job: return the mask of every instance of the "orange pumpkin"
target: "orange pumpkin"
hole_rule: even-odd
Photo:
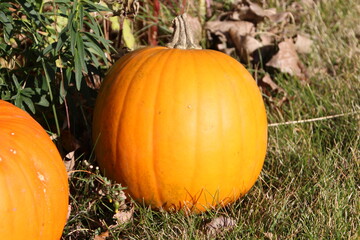
[[[266,114],[261,94],[251,74],[237,61],[225,54],[216,51],[195,49],[192,41],[184,40],[193,49],[185,49],[180,43],[175,43],[175,48],[159,47],[150,47],[137,50],[121,58],[108,73],[103,83],[96,102],[93,123],[93,137],[98,164],[106,175],[127,187],[127,192],[135,199],[157,208],[161,207],[167,210],[178,210],[184,207],[196,212],[232,202],[245,194],[254,184],[262,168],[265,156],[267,143],[267,123]],[[180,35],[175,33],[175,38]]]
[[[21,240],[25,239],[48,240],[57,240],[61,238],[62,233],[66,220],[68,209],[68,183],[66,170],[58,151],[46,132],[31,116],[24,111],[7,102],[0,100],[0,217],[0,233],[1,239]]]

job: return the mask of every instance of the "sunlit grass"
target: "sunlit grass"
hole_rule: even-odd
[[[109,227],[112,223],[113,206],[107,198],[98,196],[94,191],[99,188],[97,179],[75,173],[70,180],[76,184],[72,198],[72,210],[69,222],[64,232],[63,239],[92,239],[95,235],[106,231],[108,226],[111,239],[207,239],[202,229],[205,223],[217,216],[224,215],[233,218],[238,223],[232,230],[220,232],[215,239],[359,239],[360,219],[360,115],[348,115],[342,117],[314,122],[273,127],[269,127],[269,138],[268,151],[264,167],[259,179],[247,195],[234,204],[222,209],[201,214],[188,216],[181,213],[174,214],[153,211],[141,205],[136,205],[134,218],[126,224]],[[354,28],[359,21],[360,9],[356,1],[333,1],[318,1],[315,7],[307,9],[300,27],[314,39],[313,53],[301,57],[309,72],[310,82],[304,84],[293,78],[279,74],[275,80],[289,95],[289,102],[284,104],[279,111],[268,106],[268,118],[270,123],[313,118],[343,113],[360,111],[360,60],[359,37]],[[283,1],[271,1],[282,6]]]

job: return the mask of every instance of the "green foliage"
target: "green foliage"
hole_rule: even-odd
[[[95,76],[101,76],[102,72],[109,66],[107,56],[113,49],[110,41],[105,39],[99,22],[102,18],[101,12],[111,12],[110,8],[88,0],[78,0],[74,1],[66,0],[45,1],[25,0],[17,0],[0,3],[0,27],[1,31],[0,42],[0,62],[1,66],[0,75],[0,87],[1,99],[10,100],[17,106],[35,113],[37,105],[47,107],[51,104],[55,105],[62,104],[70,88],[75,88],[79,91],[86,85],[85,78],[91,80]]]

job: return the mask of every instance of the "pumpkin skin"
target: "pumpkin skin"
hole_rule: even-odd
[[[127,187],[127,191],[134,199],[156,208],[162,208],[166,210],[178,210],[184,208],[194,212],[198,212],[230,203],[242,196],[253,186],[262,168],[266,152],[267,140],[267,122],[265,109],[261,94],[252,76],[239,62],[225,54],[213,50],[173,49],[162,47],[151,47],[137,50],[125,56],[115,63],[105,78],[96,101],[93,122],[93,138],[97,160],[105,175]]]
[[[27,113],[11,104],[4,101],[0,100],[0,217],[0,235],[2,239],[22,240],[26,239],[47,240],[57,240],[61,238],[62,232],[65,225],[68,209],[68,199],[69,195],[67,173],[59,153],[57,149],[43,128]]]

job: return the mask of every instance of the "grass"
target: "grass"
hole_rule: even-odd
[[[146,207],[135,203],[135,211],[133,219],[125,224],[115,224],[113,218],[114,202],[121,200],[118,185],[113,185],[101,176],[97,170],[81,162],[77,168],[89,172],[75,172],[70,179],[72,185],[71,214],[62,239],[92,239],[102,232],[109,231],[109,239],[337,239],[360,239],[360,115],[350,115],[328,120],[282,126],[270,127],[268,151],[264,167],[259,179],[247,195],[235,203],[225,208],[198,215],[187,216],[181,213],[173,214],[153,211]],[[360,110],[360,62],[359,35],[354,28],[359,19],[360,8],[356,1],[330,0],[332,1],[318,1],[315,7],[306,9],[307,13],[302,17],[301,30],[309,34],[314,40],[314,48],[312,53],[302,57],[311,77],[309,84],[302,84],[296,79],[280,74],[275,79],[281,87],[287,91],[291,100],[279,110],[268,106],[268,118],[270,123],[312,118]],[[203,230],[205,223],[218,216],[229,216],[236,220],[236,226],[231,230],[224,229],[215,236],[206,235]]]

